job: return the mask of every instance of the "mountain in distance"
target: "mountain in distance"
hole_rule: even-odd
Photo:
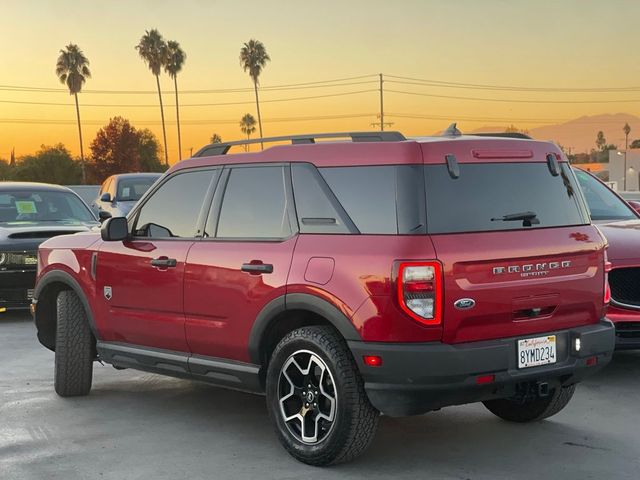
[[[623,130],[624,125],[628,122],[631,128],[631,132],[629,136],[629,144],[635,139],[640,139],[640,117],[625,113],[618,113],[614,114],[604,114],[580,117],[561,124],[548,125],[529,129],[529,135],[538,140],[550,140],[563,146],[567,152],[570,148],[572,153],[588,152],[595,148],[595,142],[598,131],[602,130],[608,144],[617,145],[619,149],[624,149],[625,137]],[[504,131],[507,126],[486,126],[468,133],[497,132]],[[516,128],[521,126],[515,124]]]

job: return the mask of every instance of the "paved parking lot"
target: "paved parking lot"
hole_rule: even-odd
[[[0,480],[45,479],[206,479],[247,478],[272,479],[360,478],[499,479],[639,479],[640,464],[640,353],[618,353],[612,364],[593,379],[582,385],[568,408],[552,419],[535,425],[512,425],[499,420],[479,405],[448,408],[419,417],[397,419],[383,418],[373,447],[356,462],[327,469],[310,468],[291,459],[279,445],[268,421],[263,398],[224,390],[201,384],[95,364],[94,387],[90,396],[76,399],[57,398],[52,388],[53,354],[38,344],[30,317],[4,314],[0,319]]]

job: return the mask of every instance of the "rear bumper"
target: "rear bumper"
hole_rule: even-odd
[[[33,294],[36,275],[36,270],[7,270],[0,272],[0,308],[4,308],[8,310],[27,309],[29,308]]]
[[[607,316],[614,324],[616,328],[616,350],[640,349],[640,310],[634,310],[626,308],[622,308],[612,303],[608,309]]]
[[[609,363],[615,344],[615,333],[613,323],[603,319],[599,324],[527,336],[453,345],[438,343],[406,344],[348,342],[364,380],[366,392],[372,404],[383,413],[392,416],[414,415],[447,406],[477,402],[497,398],[505,398],[514,395],[518,384],[533,382],[546,382],[552,387],[572,385]],[[556,334],[557,364],[521,369],[517,368],[517,339],[529,338],[549,334]],[[374,367],[364,365],[363,355],[379,355],[383,361],[382,366]],[[493,383],[478,385],[478,376],[495,375]],[[576,353],[572,347],[579,336],[581,343],[580,351]],[[594,366],[587,363],[593,361],[594,356],[597,362]]]

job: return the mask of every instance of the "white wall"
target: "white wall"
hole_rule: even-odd
[[[636,191],[640,190],[640,149],[635,149],[627,151],[627,166],[626,191]],[[617,182],[618,190],[623,192],[624,188],[624,151],[609,150],[609,180],[612,182]]]

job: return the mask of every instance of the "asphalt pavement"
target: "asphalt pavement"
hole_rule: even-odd
[[[615,355],[613,362],[596,376],[580,385],[573,400],[565,410],[548,421],[527,425],[509,424],[495,417],[478,404],[444,409],[421,416],[397,419],[383,417],[374,444],[362,457],[351,463],[322,469],[306,466],[289,457],[277,440],[267,417],[264,398],[225,390],[198,383],[95,364],[93,390],[88,397],[65,399],[56,396],[52,387],[53,354],[39,344],[29,315],[0,315],[0,480],[52,479],[174,480],[187,479],[291,479],[302,480],[336,478],[357,479],[540,479],[640,479],[640,352],[622,352]]]

